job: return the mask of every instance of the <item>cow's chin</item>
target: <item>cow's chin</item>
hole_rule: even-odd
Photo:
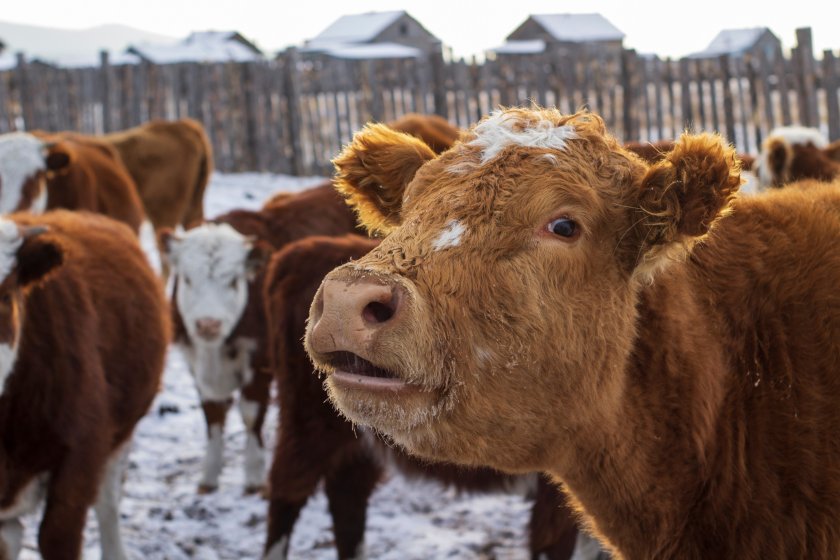
[[[375,376],[349,372],[336,369],[329,374],[325,382],[325,386],[332,402],[353,423],[369,426],[386,435],[399,439],[399,435],[419,428],[433,420],[444,407],[445,391],[439,388],[430,388],[408,382],[396,376]]]

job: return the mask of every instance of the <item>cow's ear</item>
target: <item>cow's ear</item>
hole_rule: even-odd
[[[64,258],[64,251],[57,240],[40,235],[48,230],[40,225],[21,229],[23,241],[17,252],[17,278],[19,286],[26,287],[43,280],[53,271],[62,265]]]
[[[356,212],[362,225],[372,233],[386,234],[399,225],[404,191],[422,165],[436,157],[435,153],[421,140],[407,134],[397,132],[382,124],[370,124],[357,133],[350,144],[333,160],[336,170],[334,185]]]
[[[158,238],[158,245],[161,252],[161,256],[167,260],[171,264],[175,267],[175,251],[180,239],[172,229],[167,227],[159,229],[157,236]]]
[[[643,179],[636,197],[637,219],[640,228],[638,260],[635,264],[635,273],[651,278],[655,272],[679,255],[684,255],[696,243],[705,237],[717,221],[729,211],[731,201],[741,184],[740,165],[734,149],[716,135],[708,134],[690,135],[685,133],[663,160],[651,166]]]
[[[258,273],[266,266],[273,252],[273,247],[267,242],[260,240],[254,240],[246,258],[245,264],[247,277],[249,281],[255,278]]]
[[[768,139],[762,149],[759,173],[761,182],[764,187],[778,187],[784,184],[788,175],[788,172],[793,159],[793,148],[784,138],[776,136]]]
[[[64,142],[59,141],[45,144],[46,150],[45,163],[47,170],[58,173],[66,171],[72,163],[72,151],[68,145]]]

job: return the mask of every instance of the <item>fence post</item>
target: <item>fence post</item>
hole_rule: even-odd
[[[691,100],[689,59],[683,57],[679,62],[679,67],[681,90],[681,98],[682,130],[694,130],[694,120]]]
[[[727,140],[731,143],[735,143],[735,123],[733,101],[731,86],[730,60],[728,55],[724,54],[719,57],[721,71],[723,91],[724,114]]]
[[[109,54],[105,49],[100,52],[100,79],[99,83],[100,87],[99,98],[102,104],[102,111],[103,119],[102,124],[103,128],[103,132],[110,132],[114,129],[113,122],[111,95],[112,84],[109,59]]]
[[[636,92],[634,90],[634,78],[633,76],[636,71],[636,50],[626,49],[622,53],[622,71],[621,75],[623,110],[623,119],[622,124],[624,141],[634,141],[639,140],[636,134],[634,123],[634,96]]]
[[[823,81],[826,94],[826,100],[828,112],[829,137],[832,141],[840,138],[840,108],[837,91],[840,86],[840,78],[837,71],[836,59],[832,51],[827,49],[823,53]]]
[[[29,86],[28,75],[29,69],[24,54],[20,52],[16,54],[16,77],[19,103],[21,108],[21,115],[23,118],[23,130],[30,130],[36,128],[35,121],[34,101]]]
[[[800,119],[803,125],[815,127],[819,125],[818,119],[815,80],[815,63],[813,53],[811,28],[798,28],[796,30],[799,76],[798,74]]]
[[[301,142],[301,133],[302,129],[299,80],[298,72],[299,56],[297,48],[289,47],[283,55],[284,87],[286,96],[289,139],[291,148],[291,165],[294,174],[300,176],[304,175],[303,162],[303,152]]]
[[[446,90],[446,66],[443,57],[442,47],[437,49],[429,55],[429,61],[431,68],[434,108],[435,113],[444,118],[449,118],[448,112]]]

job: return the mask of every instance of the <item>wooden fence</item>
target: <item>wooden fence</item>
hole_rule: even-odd
[[[572,111],[584,106],[602,114],[613,133],[623,140],[655,140],[675,137],[684,129],[720,131],[743,152],[755,153],[771,128],[785,123],[821,127],[832,140],[840,137],[839,72],[837,58],[832,51],[825,51],[821,62],[814,60],[810,29],[797,29],[797,45],[787,59],[779,52],[772,62],[763,56],[734,58],[664,60],[625,50],[620,57],[575,59],[536,55],[500,58],[482,63],[453,61],[308,59],[291,49],[272,62],[111,66],[104,53],[99,68],[65,69],[19,60],[16,68],[0,73],[0,133],[24,129],[74,130],[93,134],[126,128],[156,118],[172,119],[188,116],[202,120],[212,140],[218,169],[225,171],[268,171],[300,175],[330,173],[329,161],[360,126],[370,120],[388,121],[410,111],[438,113],[465,127],[498,106],[537,103]]]

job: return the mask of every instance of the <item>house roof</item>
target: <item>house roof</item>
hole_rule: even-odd
[[[152,62],[160,64],[186,62],[224,62],[229,61],[244,62],[262,59],[262,55],[258,49],[248,42],[242,42],[241,36],[237,33],[232,31],[209,31],[193,33],[183,40],[170,45],[148,44],[132,45],[127,51]]]
[[[536,54],[544,52],[546,47],[545,41],[541,39],[536,39],[534,40],[518,40],[508,41],[499,47],[492,49],[496,54]]]
[[[544,28],[555,40],[567,42],[578,42],[622,40],[626,35],[601,15],[597,13],[590,14],[542,14],[532,15],[531,18]]]
[[[351,59],[373,59],[396,58],[420,58],[424,55],[420,49],[400,44],[392,43],[354,44],[337,43],[311,47],[312,46],[308,46],[301,49],[301,52],[310,52],[322,53],[336,58]]]
[[[704,50],[690,55],[692,57],[706,57],[725,54],[741,54],[753,46],[768,29],[764,27],[757,28],[735,29],[722,30]]]
[[[370,41],[402,16],[406,15],[406,11],[390,11],[388,12],[371,12],[362,14],[342,16],[316,36],[307,42],[307,46],[315,46],[319,44],[331,44],[364,43]]]

